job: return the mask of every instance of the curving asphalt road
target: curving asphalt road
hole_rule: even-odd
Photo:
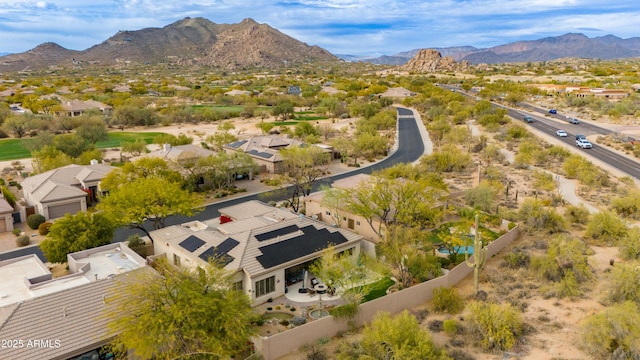
[[[337,180],[350,176],[363,173],[370,174],[374,171],[386,168],[401,163],[411,163],[417,160],[423,155],[425,147],[415,115],[411,109],[401,107],[397,107],[398,116],[397,129],[397,149],[386,158],[376,163],[347,172],[323,178],[314,184],[312,192],[319,190],[322,185],[328,185]],[[166,226],[176,225],[195,220],[206,220],[220,216],[218,209],[251,200],[258,200],[258,194],[251,194],[246,196],[218,202],[207,205],[203,211],[191,217],[181,216],[172,216],[166,219]],[[46,263],[46,259],[40,250],[39,246],[32,246],[0,254],[0,261],[30,254],[38,255]],[[140,230],[125,228],[120,228],[116,230],[113,242],[125,241],[130,234],[144,234]],[[152,230],[152,226],[148,222],[145,226],[148,230]],[[274,200],[282,200],[282,198]]]

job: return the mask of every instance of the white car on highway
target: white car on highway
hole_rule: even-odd
[[[562,130],[557,130],[556,133],[557,136],[562,137],[567,137],[568,135],[566,131]]]
[[[577,146],[583,149],[588,149],[592,148],[592,145],[590,141],[586,139],[578,139],[580,140],[576,140],[576,146]]]

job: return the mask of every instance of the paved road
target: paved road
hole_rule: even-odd
[[[582,122],[578,125],[569,124],[566,116],[559,114],[549,114],[547,109],[540,108],[529,104],[525,104],[521,103],[520,105],[527,108],[530,111],[544,114],[544,116],[538,115],[533,116],[535,122],[529,123],[522,123],[551,136],[556,136],[556,130],[561,129],[567,131],[568,137],[558,139],[570,146],[575,146],[575,134],[582,134],[587,136],[597,134],[606,135],[614,132],[593,124]],[[640,163],[634,159],[621,155],[602,146],[594,144],[592,149],[587,149],[583,151],[586,158],[592,157],[615,169],[636,179],[640,179]],[[517,120],[522,120],[524,116],[529,114],[499,104],[493,103],[493,105],[507,110],[509,116]],[[439,86],[452,89],[468,97],[476,98],[475,95],[466,93],[457,88],[447,85],[439,85]]]
[[[397,147],[395,151],[382,161],[345,173],[339,174],[324,178],[314,184],[312,191],[318,191],[322,185],[329,185],[334,181],[360,173],[370,174],[374,171],[382,169],[401,163],[411,163],[417,160],[423,155],[425,148],[420,129],[412,110],[406,108],[398,107]],[[194,220],[208,220],[219,216],[219,209],[250,200],[258,200],[258,194],[251,194],[244,197],[236,198],[207,205],[203,211],[191,217],[179,216],[173,216],[166,219],[166,226],[176,225]],[[8,252],[0,253],[0,261],[30,254],[35,254],[45,261],[47,261],[37,245]],[[116,230],[113,242],[124,241],[129,235],[134,234],[145,235],[140,230],[125,228],[120,228]],[[151,230],[151,226],[147,222],[146,229]],[[260,200],[265,201],[262,197]]]

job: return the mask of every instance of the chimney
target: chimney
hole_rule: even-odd
[[[90,165],[98,165],[99,162],[97,161],[99,160],[93,159],[91,160],[90,161]]]
[[[171,149],[171,145],[167,143],[166,142],[163,146],[163,150],[166,152],[167,152]]]

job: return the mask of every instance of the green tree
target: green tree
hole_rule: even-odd
[[[141,359],[176,359],[180,358],[199,359],[226,359],[233,358],[246,349],[248,343],[254,332],[251,322],[253,314],[249,299],[242,291],[234,290],[229,274],[220,266],[213,264],[199,271],[195,271],[173,267],[165,261],[158,261],[156,268],[159,272],[140,271],[130,274],[131,279],[124,284],[123,290],[107,297],[107,301],[113,301],[118,304],[109,316],[114,319],[108,324],[115,337],[112,345],[121,353],[128,354]]]
[[[102,211],[118,225],[126,225],[142,231],[153,241],[148,231],[144,226],[147,221],[151,222],[154,230],[164,227],[166,218],[173,215],[179,215],[190,216],[197,212],[195,208],[201,204],[202,200],[199,196],[181,188],[180,184],[161,178],[138,178],[109,190],[109,194],[103,197],[97,208]]]
[[[282,121],[289,119],[294,113],[294,105],[288,98],[283,100],[279,100],[272,110],[273,115],[276,117],[281,117]]]
[[[599,313],[592,315],[582,322],[580,328],[580,336],[582,348],[595,359],[635,359],[640,358],[640,309],[636,303],[629,301],[614,305],[605,309]]]
[[[106,125],[104,121],[99,117],[95,116],[87,119],[76,129],[76,135],[77,135],[89,144],[94,145],[99,141],[103,141],[108,139],[108,133]]]
[[[297,212],[301,207],[300,198],[309,195],[314,182],[325,173],[325,167],[329,160],[329,155],[320,148],[316,146],[309,146],[307,147],[294,147],[281,150],[281,154],[283,158],[284,171],[288,179],[293,186],[287,201],[290,207]]]
[[[32,122],[30,118],[26,116],[17,115],[13,115],[6,118],[2,124],[2,127],[8,132],[12,133],[15,137],[20,138],[24,137],[32,128]]]
[[[170,182],[181,184],[183,181],[182,176],[178,171],[171,169],[169,165],[164,159],[155,157],[146,157],[124,164],[123,166],[112,171],[101,181],[101,187],[105,192],[141,178],[158,178],[166,180]]]
[[[206,137],[206,143],[215,151],[223,151],[223,145],[229,144],[238,140],[238,137],[226,131],[220,131],[210,135]]]
[[[57,149],[61,151],[67,155],[73,158],[79,157],[84,151],[90,150],[94,147],[86,141],[79,134],[75,133],[73,134],[66,134],[58,135],[54,137],[54,145]]]
[[[67,214],[62,218],[57,220],[52,224],[46,237],[39,245],[48,261],[55,263],[63,263],[67,261],[67,254],[84,250],[108,244],[110,244],[113,237],[115,227],[113,222],[107,217],[100,213],[92,214],[83,212],[79,212],[75,215]]]
[[[427,359],[440,360],[451,359],[445,351],[436,347],[429,332],[421,327],[416,318],[406,310],[400,314],[394,317],[385,312],[378,313],[370,325],[366,325],[362,333],[362,340],[356,344],[345,343],[339,348],[337,356],[338,360],[365,359],[388,359],[421,360]]]
[[[33,159],[32,163],[34,168],[34,173],[42,173],[54,169],[68,165],[73,164],[73,158],[59,150],[54,145],[46,145],[39,150],[33,150],[31,154]]]
[[[143,153],[147,151],[147,146],[146,142],[142,139],[138,139],[134,141],[125,141],[121,142],[121,151],[124,153],[128,153],[134,156],[138,156]]]

